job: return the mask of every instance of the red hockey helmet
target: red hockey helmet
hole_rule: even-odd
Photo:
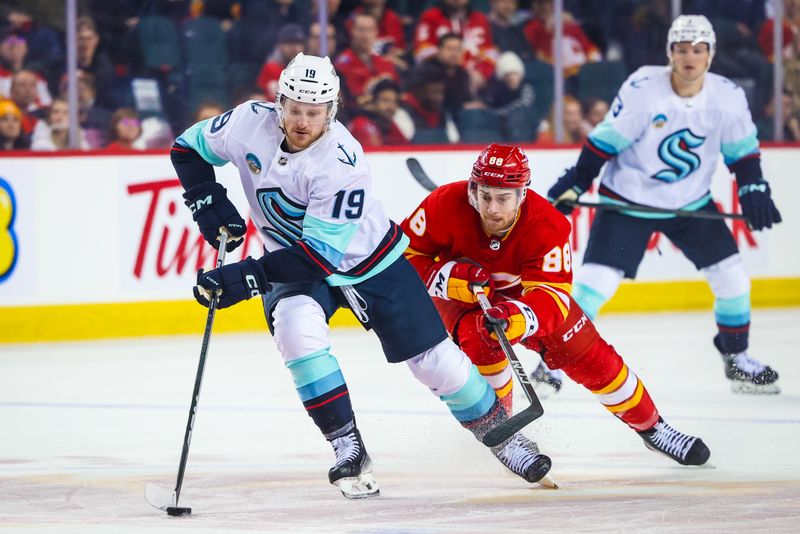
[[[497,144],[491,144],[482,151],[473,166],[470,180],[474,185],[481,185],[504,188],[526,188],[530,182],[530,170],[527,157],[520,147]]]

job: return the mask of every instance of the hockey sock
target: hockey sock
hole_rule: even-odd
[[[579,361],[562,367],[563,371],[572,379],[590,390],[605,408],[636,431],[642,431],[651,428],[658,420],[659,414],[643,383],[627,366],[611,345],[609,345],[602,340],[598,340],[592,350]]]
[[[314,353],[285,363],[291,373],[297,391],[308,414],[324,435],[328,435],[345,426],[353,420],[353,412],[347,386],[336,359],[326,348]]]
[[[722,354],[735,354],[745,351],[748,346],[750,319],[750,293],[748,292],[737,297],[731,298],[715,298],[714,311],[719,332],[715,339],[715,344]]]
[[[512,390],[513,386],[512,373],[507,359],[501,351],[491,351],[487,350],[475,356],[470,357],[480,373],[494,390],[501,404],[509,415],[512,411]]]
[[[468,378],[465,384],[455,393],[440,396],[441,400],[445,402],[456,419],[465,426],[487,415],[498,402],[497,396],[493,390],[474,365],[471,365]]]

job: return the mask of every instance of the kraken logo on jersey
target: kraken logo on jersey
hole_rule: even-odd
[[[698,169],[701,163],[700,157],[690,150],[701,146],[705,139],[692,133],[689,129],[685,128],[670,135],[663,140],[659,146],[658,153],[660,158],[669,168],[660,171],[652,176],[652,178],[671,183],[685,179],[693,172]]]
[[[303,232],[302,222],[306,212],[306,206],[288,198],[279,188],[259,189],[256,194],[259,204],[267,220],[271,227],[263,227],[264,232],[277,242],[286,247],[292,246],[298,240],[302,238]]]

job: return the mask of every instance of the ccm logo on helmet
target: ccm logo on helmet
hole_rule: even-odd
[[[492,172],[488,171],[484,171],[483,174],[484,176],[496,178],[503,178],[505,174],[501,173]]]

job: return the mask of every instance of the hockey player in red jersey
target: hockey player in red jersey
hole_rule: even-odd
[[[648,448],[656,450],[685,465],[702,465],[711,453],[701,439],[678,432],[662,419],[643,383],[625,363],[616,350],[603,339],[571,295],[572,267],[569,241],[570,223],[545,199],[529,189],[530,171],[526,154],[518,147],[493,144],[482,151],[474,165],[469,180],[443,186],[432,192],[402,225],[411,241],[406,255],[425,282],[450,334],[495,389],[507,410],[511,410],[512,379],[508,361],[488,326],[471,288],[476,285],[483,286],[494,306],[487,313],[504,322],[506,335],[512,344],[518,343],[539,353],[550,368],[563,370],[571,379],[589,389],[606,408],[640,435]]]

